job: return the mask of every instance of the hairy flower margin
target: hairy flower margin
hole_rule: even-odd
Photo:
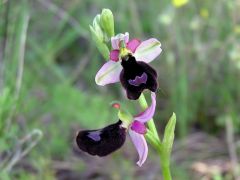
[[[139,161],[138,159],[137,165],[141,167],[147,158],[148,152],[148,148],[147,143],[144,136],[147,132],[147,127],[146,129],[145,123],[150,120],[153,116],[155,112],[156,104],[156,97],[155,93],[151,93],[152,104],[144,111],[137,115],[133,117],[129,116],[125,114],[127,118],[124,118],[124,116],[119,115],[119,121],[104,128],[96,130],[90,130],[80,131],[77,136],[76,141],[79,148],[84,151],[92,155],[105,156],[115,151],[121,147],[124,143],[126,138],[126,132],[128,132],[131,139],[137,151],[139,156]]]
[[[124,34],[119,34],[111,38],[112,51],[110,52],[109,57],[110,60],[105,63],[97,73],[95,79],[96,83],[101,86],[114,83],[121,81],[122,86],[126,89],[127,97],[134,100],[138,99],[144,89],[148,89],[154,93],[157,89],[157,73],[148,63],[152,62],[162,51],[161,47],[161,43],[155,38],[151,38],[147,40],[141,42],[140,40],[136,39],[129,40],[129,33],[127,32]]]

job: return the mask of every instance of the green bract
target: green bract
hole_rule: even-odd
[[[123,122],[123,126],[125,126],[125,128],[128,128],[129,124],[130,125],[133,118],[133,116],[128,112],[121,109],[120,109],[118,113],[118,118]]]
[[[174,139],[174,134],[176,122],[176,116],[174,112],[170,119],[165,128],[163,140],[163,146],[170,157],[171,150],[172,152],[172,147]]]
[[[103,9],[101,15],[100,19],[100,23],[102,28],[106,34],[108,38],[109,39],[114,36],[114,18],[112,13],[111,10],[107,9]]]
[[[99,14],[96,16],[95,17],[93,21],[93,25],[91,26],[90,24],[90,29],[92,36],[93,39],[96,45],[96,46],[101,54],[103,55],[104,59],[106,59],[106,61],[109,57],[109,53],[110,53],[108,48],[104,41],[104,32],[101,28],[100,23],[100,18],[101,18]]]
[[[100,39],[98,40],[104,41],[104,33],[102,29],[101,30],[100,21],[100,17],[102,17],[98,14],[99,15],[96,15],[93,21],[93,28],[97,37]]]

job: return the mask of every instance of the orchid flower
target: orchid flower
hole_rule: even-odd
[[[130,99],[134,100],[138,99],[144,89],[148,89],[153,92],[156,92],[157,88],[157,73],[151,66],[147,65],[156,58],[162,51],[161,47],[161,43],[155,38],[151,38],[142,42],[137,39],[133,39],[129,41],[129,33],[126,32],[125,34],[119,34],[116,36],[111,38],[111,42],[113,50],[110,53],[110,60],[106,62],[96,74],[95,80],[98,85],[103,86],[108,84],[115,83],[120,81],[122,85],[126,90],[127,96]]]
[[[139,159],[137,165],[141,167],[146,160],[148,153],[148,147],[144,136],[147,132],[147,127],[146,129],[145,123],[150,120],[153,116],[155,112],[156,102],[156,93],[151,93],[152,104],[144,111],[128,120],[124,118],[119,120],[117,123],[113,124],[101,129],[95,130],[90,130],[80,131],[76,137],[76,141],[78,146],[81,150],[90,154],[90,155],[105,156],[115,151],[121,147],[124,143],[126,138],[126,132],[128,132],[133,143],[138,153]]]

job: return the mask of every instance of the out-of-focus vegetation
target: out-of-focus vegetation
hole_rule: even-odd
[[[148,162],[140,169],[135,165],[136,155],[130,142],[126,143],[123,149],[106,158],[89,157],[78,151],[74,145],[75,133],[80,129],[87,128],[96,129],[116,120],[116,112],[108,105],[113,101],[125,98],[118,85],[99,87],[95,84],[94,79],[96,73],[104,61],[92,43],[89,31],[89,27],[95,15],[101,12],[101,8],[109,8],[114,12],[116,32],[129,32],[131,38],[146,39],[153,36],[161,40],[163,51],[159,58],[153,63],[158,72],[160,88],[158,95],[158,106],[155,118],[161,135],[163,125],[174,110],[178,118],[177,127],[177,140],[173,154],[173,179],[200,179],[204,176],[210,176],[216,179],[230,179],[237,178],[238,174],[237,170],[238,164],[237,157],[240,145],[238,137],[240,130],[240,0],[220,0],[216,1],[198,0],[178,2],[179,1],[135,0],[110,1],[104,0],[71,0],[67,1],[59,0],[0,0],[0,179],[76,179],[134,179],[159,179],[159,163],[155,152],[150,152]],[[220,162],[220,168],[211,170],[211,160]],[[134,111],[135,107],[130,106],[130,110]],[[210,171],[203,171],[204,167]]]

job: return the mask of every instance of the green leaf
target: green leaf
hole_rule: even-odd
[[[176,122],[176,116],[174,112],[166,126],[164,134],[163,143],[162,141],[163,145],[163,149],[164,148],[166,153],[170,154],[171,152],[174,139],[174,134]]]

